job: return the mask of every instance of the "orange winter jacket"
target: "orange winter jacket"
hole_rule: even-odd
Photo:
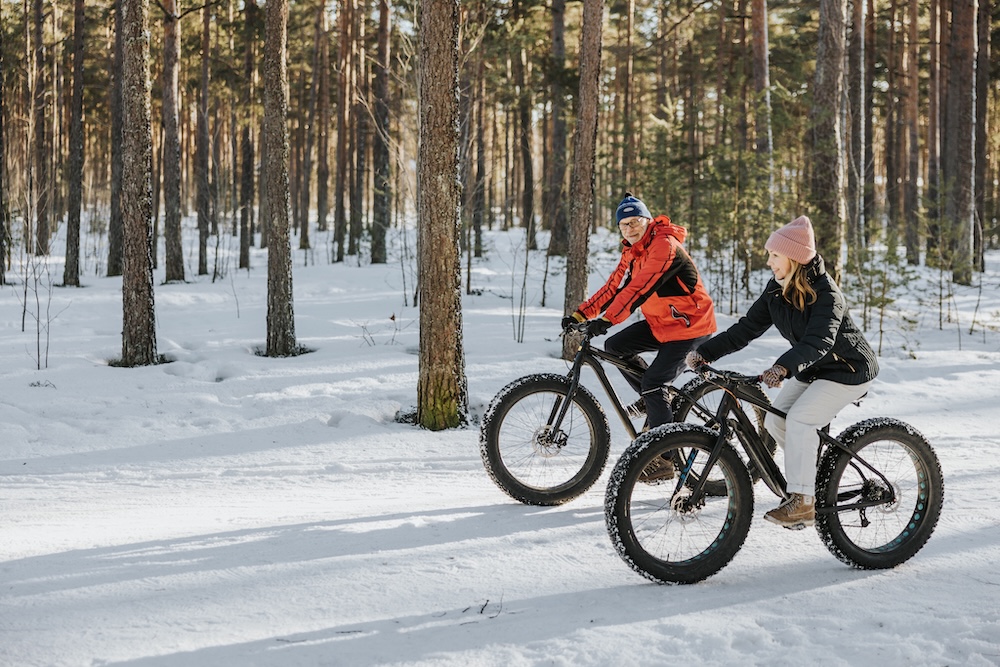
[[[704,287],[695,264],[682,245],[687,233],[685,228],[672,223],[667,216],[659,216],[650,223],[643,237],[634,246],[623,240],[622,258],[606,283],[576,310],[585,318],[591,319],[601,314],[613,324],[623,322],[636,308],[640,308],[656,339],[662,342],[691,339],[714,333],[716,328],[713,302]]]

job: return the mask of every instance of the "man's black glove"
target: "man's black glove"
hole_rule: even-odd
[[[586,321],[584,317],[578,312],[580,311],[575,311],[572,315],[568,316],[562,318],[561,323],[562,330],[567,330],[571,326]]]
[[[591,319],[587,321],[587,333],[592,337],[600,336],[606,334],[612,325],[610,321],[602,317],[602,318]]]

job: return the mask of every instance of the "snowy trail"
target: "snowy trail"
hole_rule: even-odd
[[[0,664],[20,667],[78,665],[612,665],[1000,665],[1000,400],[1000,341],[996,333],[964,339],[962,351],[953,350],[955,331],[922,330],[915,360],[902,353],[883,356],[881,377],[862,406],[844,409],[833,431],[870,416],[891,415],[911,422],[933,442],[945,470],[945,506],[935,535],[914,559],[893,571],[853,571],[832,557],[813,531],[785,532],[760,519],[776,500],[762,484],[755,486],[756,508],[748,540],[730,565],[700,585],[677,587],[651,585],[619,561],[603,524],[605,474],[587,494],[559,508],[533,508],[512,502],[487,478],[478,455],[478,426],[435,434],[393,421],[415,403],[417,329],[395,286],[399,267],[296,266],[296,305],[300,339],[317,351],[291,360],[265,360],[250,353],[263,337],[263,270],[238,274],[231,284],[192,283],[158,288],[159,341],[174,363],[148,369],[113,369],[103,364],[120,346],[119,281],[91,278],[87,288],[53,295],[69,305],[53,324],[49,370],[37,371],[24,349],[31,337],[10,325],[0,331],[0,559]],[[478,295],[464,297],[470,404],[477,418],[500,387],[529,372],[565,372],[555,334],[562,307],[529,309],[525,344],[510,340],[510,300],[497,295],[510,282],[498,258]],[[782,342],[770,338],[731,358],[733,368],[751,370],[770,360]],[[614,423],[610,466],[627,444]],[[0,307],[11,313],[20,307],[11,291],[0,292]],[[1000,289],[982,310],[1000,312]],[[995,255],[987,280],[999,280]]]

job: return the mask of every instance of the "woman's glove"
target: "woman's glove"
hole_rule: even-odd
[[[690,350],[685,357],[685,362],[688,368],[692,370],[696,370],[701,366],[707,364],[707,360],[699,353],[695,350]]]
[[[612,325],[610,321],[602,317],[603,318],[592,319],[587,321],[587,333],[592,337],[600,336],[606,334]]]
[[[781,386],[783,380],[787,375],[787,369],[779,365],[774,365],[761,374],[761,381],[767,386],[771,388],[776,388]]]

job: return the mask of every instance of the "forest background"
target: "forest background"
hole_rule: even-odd
[[[412,297],[421,304],[421,335],[456,343],[422,347],[454,351],[449,358],[422,356],[417,420],[434,429],[459,423],[465,408],[460,322],[461,259],[481,256],[483,229],[525,227],[527,248],[537,247],[537,230],[547,230],[547,256],[567,256],[566,305],[571,309],[582,296],[578,276],[586,276],[586,241],[575,263],[573,241],[610,222],[614,206],[626,190],[688,229],[720,309],[732,313],[751,290],[751,273],[763,266],[762,242],[774,227],[800,214],[811,215],[827,264],[859,303],[866,326],[906,276],[906,266],[926,265],[940,270],[935,302],[941,327],[952,318],[952,285],[974,285],[983,268],[983,251],[1000,243],[999,56],[990,48],[1000,24],[1000,9],[989,0],[822,0],[818,3],[751,0],[485,2],[266,1],[108,0],[0,0],[0,279],[24,287],[24,328],[30,294],[59,281],[42,269],[53,235],[66,234],[63,286],[79,286],[85,276],[123,276],[123,366],[157,363],[152,272],[163,261],[166,282],[221,277],[238,267],[220,263],[220,244],[239,243],[239,269],[250,269],[251,246],[268,247],[267,356],[298,355],[291,295],[292,263],[409,261],[387,255],[386,233],[418,222],[418,273]],[[183,257],[180,221],[195,213],[199,232],[198,257]],[[42,338],[48,317],[39,305],[32,316]],[[435,191],[440,174],[460,185]],[[428,111],[442,108],[451,113],[438,123]]]

